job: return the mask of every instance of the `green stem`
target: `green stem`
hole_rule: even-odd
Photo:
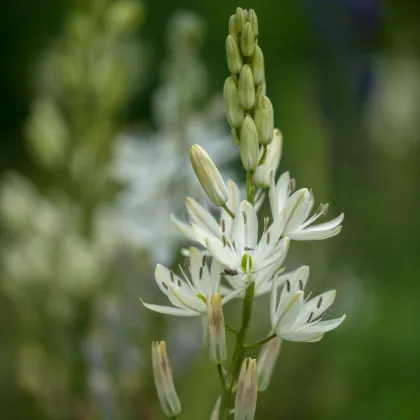
[[[231,332],[237,334],[238,334],[239,331],[233,326],[227,323],[225,323],[225,328]]]
[[[254,182],[253,171],[247,171],[246,176],[247,197],[248,202],[252,204],[254,204],[255,192],[255,187]]]
[[[258,166],[262,165],[265,161],[267,153],[267,145],[264,145],[263,148],[263,153],[258,163]]]
[[[226,385],[225,378],[223,372],[222,366],[221,364],[217,364],[217,368],[219,376],[223,389],[226,389]]]
[[[253,282],[247,289],[246,292],[243,304],[242,317],[242,325],[237,335],[236,343],[232,362],[228,376],[229,380],[228,385],[224,390],[222,396],[220,415],[220,420],[228,420],[229,413],[233,388],[238,377],[245,353],[245,348],[244,343],[249,326],[252,314],[254,298],[254,292],[255,286]]]
[[[231,217],[233,220],[235,217],[235,215],[232,210],[229,209],[226,204],[223,204],[222,207]]]
[[[245,345],[244,346],[245,349],[250,349],[257,348],[264,344],[265,344],[271,340],[276,337],[276,334],[274,333],[261,340]]]

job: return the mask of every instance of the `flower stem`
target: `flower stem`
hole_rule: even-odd
[[[261,340],[245,345],[244,346],[245,349],[249,349],[256,348],[268,342],[277,336],[276,335],[274,332],[273,334],[272,334]]]
[[[222,207],[231,217],[233,220],[235,217],[235,215],[232,210],[229,209],[226,204],[223,204]]]
[[[246,176],[247,199],[248,202],[252,204],[254,204],[255,190],[254,182],[253,171],[247,171]]]
[[[226,385],[225,378],[223,372],[222,366],[221,364],[217,364],[217,368],[220,380],[221,380],[221,383],[224,390],[227,388]]]
[[[242,324],[237,336],[236,343],[231,365],[228,376],[229,380],[228,385],[224,390],[222,396],[220,415],[220,420],[228,420],[229,413],[233,388],[238,377],[246,349],[245,348],[244,343],[248,329],[252,314],[254,299],[254,283],[252,283],[247,289],[243,303],[242,318]]]

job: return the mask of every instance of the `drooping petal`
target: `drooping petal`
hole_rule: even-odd
[[[145,303],[143,300],[141,300],[142,304],[147,308],[153,311],[163,314],[167,315],[182,316],[197,316],[201,315],[201,314],[189,309],[176,308],[176,307],[158,305]]]
[[[206,246],[211,255],[215,258],[221,263],[231,268],[239,267],[240,263],[240,258],[231,248],[227,246],[223,246],[223,244],[218,240],[214,238],[209,237],[206,241]]]
[[[186,201],[186,207],[189,215],[192,221],[199,226],[207,230],[217,237],[220,235],[220,226],[212,215],[202,206],[195,200],[187,196]]]

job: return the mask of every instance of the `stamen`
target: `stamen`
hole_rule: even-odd
[[[310,323],[314,314],[315,313],[311,312],[307,320],[307,323]]]
[[[298,282],[299,286],[299,288],[302,292],[303,290],[303,282],[300,278]]]
[[[205,253],[202,258],[202,265],[204,266],[206,262],[207,255]]]
[[[317,304],[317,309],[319,309],[321,307],[323,299],[323,297],[321,296],[318,301]]]
[[[199,279],[201,280],[203,276],[203,267],[204,266],[200,267],[199,274]]]
[[[246,212],[242,212],[243,217],[244,221],[244,224],[247,224],[247,219]]]
[[[286,289],[288,293],[290,292],[291,288],[291,284],[289,280],[286,280]]]
[[[305,300],[305,303],[308,302],[308,301],[310,298],[312,294],[312,291],[310,291],[307,296]]]
[[[323,320],[329,316],[331,312],[331,309],[326,310],[321,316],[320,319]]]
[[[244,249],[246,251],[255,251],[255,248],[245,246]]]
[[[270,242],[270,232],[267,232],[266,236],[266,240],[267,246]]]
[[[291,178],[289,183],[290,193],[293,193],[296,187],[296,180],[293,178]]]
[[[223,235],[222,237],[223,247],[226,247],[226,237]]]
[[[174,283],[175,282],[174,278],[174,274],[172,270],[170,272],[170,277],[172,282]]]
[[[181,284],[181,279],[178,279],[178,286],[181,287],[182,283]]]
[[[269,221],[269,217],[265,217],[264,220],[264,233],[267,232]]]
[[[163,287],[167,290],[169,289],[168,285],[166,283],[162,282]]]
[[[222,233],[225,233],[226,228],[226,224],[224,219],[221,220],[221,225]]]

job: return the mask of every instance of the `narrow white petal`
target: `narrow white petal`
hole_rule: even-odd
[[[201,315],[201,314],[195,311],[188,309],[184,309],[167,306],[158,305],[145,303],[143,300],[141,300],[142,304],[147,308],[153,311],[163,314],[167,315],[182,316],[196,316]]]
[[[239,254],[243,254],[248,248],[255,249],[257,245],[258,233],[258,219],[254,207],[248,201],[242,201],[236,213],[234,225],[233,236],[235,243],[235,247],[238,253]]]
[[[197,291],[205,296],[209,295],[209,291],[206,286],[205,281],[209,276],[208,269],[206,265],[202,266],[203,254],[196,248],[192,247],[190,248],[189,265],[191,276],[191,280],[193,284]]]
[[[157,264],[155,268],[155,280],[160,290],[166,295],[168,294],[168,289],[171,282],[171,271],[164,266],[160,264]],[[180,280],[179,277],[174,274],[173,273],[173,278],[177,280],[176,281]]]
[[[326,222],[312,226],[309,227],[304,230],[308,231],[321,231],[332,230],[338,227],[343,221],[344,217],[344,213],[341,213],[340,215],[333,219],[327,222]]]
[[[168,292],[168,297],[174,305],[181,307],[187,308],[197,312],[206,313],[206,304],[199,298],[195,295],[193,295],[177,285],[171,283]]]
[[[285,309],[278,324],[277,329],[280,333],[283,331],[288,331],[292,330],[293,326],[297,319],[302,308],[304,301],[304,296],[302,291],[297,291],[299,292],[294,293],[291,298],[289,303]]]
[[[264,202],[266,197],[266,193],[264,192],[262,192],[258,197],[257,196],[255,200],[254,207],[256,212],[259,213],[260,210]]]
[[[233,299],[239,296],[244,291],[245,287],[245,284],[244,287],[242,289],[240,288],[237,289],[232,291],[228,294],[222,297],[222,305],[224,305]]]
[[[285,257],[289,248],[290,241],[289,238],[283,238],[272,251],[272,254],[267,258],[261,260],[254,261],[254,265],[255,269],[262,269],[269,266],[273,264],[278,260],[284,260]]]
[[[327,230],[323,230],[319,231],[312,228],[307,228],[303,230],[294,232],[288,234],[291,240],[321,240],[329,238],[335,236],[340,233],[342,228],[343,227],[339,226],[334,229]]]
[[[291,195],[287,202],[286,211],[288,220],[287,225],[285,229],[285,234],[287,235],[291,232],[293,232],[304,222],[307,211],[308,206],[310,206],[311,196],[309,190],[305,188],[297,191]]]
[[[189,215],[192,221],[199,226],[210,231],[213,235],[218,236],[220,235],[220,226],[212,215],[202,206],[195,200],[187,196],[186,201],[186,207]]]
[[[223,270],[223,265],[218,261],[214,258],[213,258],[211,263],[210,270],[211,295],[216,293],[219,292],[220,287],[221,273]]]
[[[296,342],[316,342],[321,340],[323,336],[323,333],[308,333],[305,331],[292,331],[288,332],[285,332],[279,335],[282,339],[289,341]]]
[[[342,317],[336,319],[321,321],[316,322],[305,327],[301,329],[303,331],[301,332],[314,333],[324,333],[332,330],[336,328],[343,322],[346,317],[344,314]]]
[[[278,309],[279,309],[277,304],[278,300],[278,278],[274,278],[272,283],[270,299],[270,319],[272,327],[274,328],[276,327],[279,320],[278,313]]]
[[[289,196],[290,190],[290,176],[289,172],[284,172],[280,177],[276,185],[273,177],[271,182],[269,194],[272,214],[274,220],[282,210],[286,208],[286,203]]]
[[[221,263],[225,265],[230,268],[234,269],[239,267],[240,263],[240,259],[241,257],[236,254],[232,249],[227,246],[224,247],[221,241],[214,238],[209,237],[206,241],[206,246],[211,255],[215,258]]]
[[[188,239],[192,241],[197,241],[196,236],[192,226],[178,219],[175,215],[171,214],[170,218],[171,222],[176,229]]]
[[[192,224],[192,228],[196,239],[195,240],[205,247],[206,245],[206,239],[209,237],[214,237],[214,235],[209,231],[195,224]]]

